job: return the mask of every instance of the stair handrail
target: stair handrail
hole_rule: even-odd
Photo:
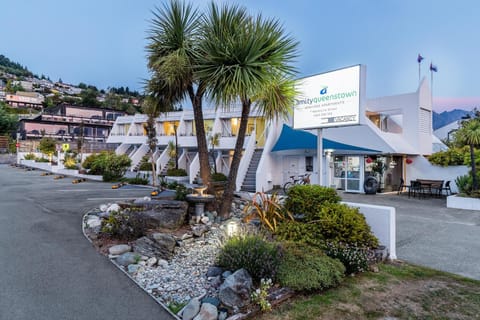
[[[126,143],[121,143],[115,150],[115,154],[118,155],[125,154],[128,150],[130,145]]]
[[[189,176],[189,183],[192,184],[193,182],[193,181],[200,170],[200,163],[199,156],[198,152],[197,152],[194,158],[189,167],[190,168],[187,168]]]
[[[240,190],[241,187],[246,175],[255,150],[256,144],[256,138],[255,140],[256,135],[255,130],[253,130],[250,136],[245,138],[249,139],[248,140],[247,144],[245,147],[243,156],[242,156],[240,164],[238,170],[236,181],[236,191]]]
[[[170,159],[169,152],[169,148],[165,148],[161,154],[156,161],[156,172],[161,172],[162,168],[164,168],[168,163]]]
[[[142,144],[131,158],[132,164],[130,170],[130,171],[134,171],[134,170],[138,164],[142,161],[143,157],[146,155],[149,150],[149,146],[146,144]]]

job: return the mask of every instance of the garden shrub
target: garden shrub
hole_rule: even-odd
[[[180,168],[176,169],[175,168],[171,168],[167,170],[167,176],[187,176],[187,173],[185,169]]]
[[[429,162],[435,165],[443,166],[464,165],[464,155],[468,153],[465,149],[451,148],[445,151],[440,151],[432,154],[428,157]]]
[[[184,201],[186,200],[186,196],[189,194],[189,190],[186,186],[182,184],[178,184],[175,189],[176,193],[175,198],[175,200]]]
[[[473,178],[471,170],[468,175],[458,176],[455,181],[456,184],[460,195],[477,198],[480,198],[480,191],[476,190],[478,191],[473,190]],[[477,172],[477,180],[480,181],[480,172]]]
[[[272,232],[275,232],[280,222],[286,220],[293,221],[293,216],[289,212],[285,210],[281,204],[281,200],[277,193],[269,194],[264,193],[266,192],[258,192],[253,195],[252,200],[246,207],[245,205],[244,211],[247,215],[244,220],[248,221],[253,218],[258,217],[263,226],[267,228]]]
[[[325,251],[328,256],[332,258],[337,259],[342,262],[346,270],[346,274],[351,274],[355,273],[364,272],[368,270],[369,264],[369,259],[370,249],[366,248],[358,247],[354,245],[345,244],[341,243],[336,243],[328,242]]]
[[[141,237],[145,235],[147,230],[145,220],[140,217],[137,213],[133,212],[112,212],[111,215],[102,221],[101,232],[119,240],[133,240]]]
[[[321,249],[304,244],[287,242],[282,244],[282,256],[278,272],[277,279],[282,286],[286,286],[297,291],[304,291],[321,290],[333,287],[338,286],[343,279],[345,268],[342,263],[338,260],[333,259],[325,255]]]
[[[307,223],[295,221],[284,221],[278,225],[275,235],[278,240],[293,241],[295,242],[307,244],[321,248],[323,248],[325,242],[321,233],[320,226],[316,223]]]
[[[305,222],[285,222],[280,225],[275,235],[280,239],[288,240],[315,245],[321,248],[326,243],[323,241],[336,242],[341,242],[349,244],[356,244],[362,247],[367,247],[372,248],[378,246],[378,240],[372,233],[370,227],[367,223],[364,216],[360,213],[358,208],[353,208],[344,204],[336,203],[325,203],[318,211],[310,216],[311,221]]]
[[[332,242],[341,242],[349,244],[356,244],[363,247],[378,247],[378,240],[372,233],[370,227],[367,223],[365,217],[360,213],[358,208],[350,207],[344,204],[334,203],[328,203],[323,206],[316,216],[323,238]]]
[[[139,185],[147,185],[149,181],[148,179],[144,177],[140,177],[138,174],[136,177],[132,178],[124,178],[120,179],[120,181],[125,182],[130,184]]]
[[[338,203],[341,199],[333,188],[330,188],[317,185],[296,185],[288,190],[287,196],[288,196],[285,202],[285,209],[293,214],[301,214],[305,215],[305,221],[309,221],[314,219],[316,214],[325,203]]]
[[[35,160],[36,158],[35,154],[31,153],[26,154],[24,156],[24,160]]]
[[[64,165],[66,169],[77,169],[77,161],[74,155],[67,155],[64,160]]]
[[[89,174],[102,175],[104,181],[109,182],[113,181],[117,181],[122,178],[125,173],[127,169],[131,164],[131,159],[125,154],[121,155],[117,155],[112,152],[102,152],[98,154],[93,154],[87,157],[83,163],[83,167],[86,169],[89,169]]]
[[[211,176],[212,181],[215,182],[222,182],[227,181],[227,176],[225,174],[221,173],[212,173]]]
[[[248,235],[246,236],[238,236],[230,238],[221,249],[216,261],[217,265],[231,271],[235,271],[242,268],[246,269],[253,279],[257,284],[263,278],[275,279],[280,261],[280,252],[276,244],[268,242],[258,235]]]

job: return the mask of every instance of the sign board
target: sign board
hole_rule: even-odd
[[[70,149],[70,145],[68,143],[64,143],[63,145],[62,143],[62,149],[65,153],[66,152]]]
[[[295,129],[309,129],[356,125],[360,123],[360,112],[361,90],[360,86],[361,78],[361,66],[358,65],[341,69],[301,79],[297,87],[299,94],[296,99],[294,107],[294,118],[293,125]]]

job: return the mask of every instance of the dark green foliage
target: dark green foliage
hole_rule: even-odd
[[[109,182],[118,180],[123,177],[127,169],[131,164],[131,159],[126,155],[117,155],[112,152],[102,152],[98,154],[93,154],[86,158],[83,164],[83,168],[89,169],[89,174],[102,175],[104,181]]]
[[[364,272],[368,270],[369,264],[369,249],[346,244],[338,243],[327,243],[325,252],[329,257],[340,260],[346,268],[346,274],[351,274],[355,273]]]
[[[123,240],[133,240],[141,237],[145,235],[147,230],[145,222],[137,213],[133,212],[113,212],[108,218],[102,221],[101,232],[110,236],[113,238]]]
[[[333,287],[338,286],[343,279],[345,268],[340,261],[331,258],[327,256],[319,249],[305,244],[295,243],[282,243],[282,250],[283,256],[280,263],[277,278],[281,285],[288,287],[297,291],[304,291],[321,290]]]
[[[369,226],[366,222],[365,217],[359,212],[358,208],[352,208],[346,205],[337,203],[327,203],[320,206],[316,212],[306,212],[305,215],[310,220],[303,222],[283,222],[278,228],[276,234],[279,239],[288,240],[305,243],[322,247],[324,241],[337,242],[341,242],[351,244],[357,244],[363,247],[376,247],[378,244],[378,240],[372,233]]]
[[[317,223],[307,223],[295,221],[284,221],[277,226],[276,235],[277,239],[282,240],[292,241],[300,243],[304,243],[321,248],[324,246],[325,242],[321,233],[320,228]]]
[[[215,182],[220,182],[227,181],[227,176],[225,174],[221,173],[212,173],[211,176],[212,181]]]
[[[53,155],[56,150],[56,141],[53,139],[48,137],[44,137],[40,140],[39,147],[38,147],[40,151],[41,152],[46,155],[49,156]]]
[[[125,182],[130,184],[139,185],[147,185],[149,181],[148,179],[144,177],[140,177],[140,176],[138,173],[137,176],[133,178],[124,178],[120,179],[120,181]]]
[[[441,151],[434,153],[428,158],[429,162],[435,165],[444,166],[465,165],[465,156],[470,162],[469,157],[468,148],[451,148],[445,151]]]
[[[459,176],[456,178],[455,182],[458,188],[460,195],[462,195],[470,197],[480,198],[480,192],[475,192],[473,189],[473,179],[471,171],[470,174]],[[477,176],[480,181],[480,173],[477,173]]]
[[[24,156],[24,160],[35,160],[36,158],[35,154],[31,153],[26,154]]]
[[[11,60],[3,55],[0,55],[0,70],[2,70],[6,72],[6,73],[10,73],[20,77],[25,76],[32,76],[33,74],[27,68],[16,62],[11,61]]]
[[[180,168],[176,169],[175,168],[171,168],[167,170],[167,176],[187,176],[187,171],[186,173],[185,169]]]
[[[285,204],[286,209],[293,214],[304,214],[307,222],[315,219],[315,213],[318,212],[325,203],[338,203],[341,199],[333,188],[329,188],[317,185],[296,185],[289,189],[287,198]]]
[[[175,189],[176,191],[175,200],[183,201],[187,199],[186,198],[187,194],[189,194],[189,190],[186,186],[182,184],[178,184]]]
[[[170,190],[176,190],[177,186],[179,186],[179,183],[175,181],[167,183],[166,184],[166,188]]]
[[[266,241],[262,237],[254,235],[241,236],[230,238],[220,252],[217,258],[217,265],[233,272],[242,268],[246,269],[254,281],[258,282],[263,278],[275,279],[281,255],[277,245]]]
[[[17,116],[8,112],[7,109],[0,105],[0,135],[4,135],[11,134],[16,131],[18,120]]]

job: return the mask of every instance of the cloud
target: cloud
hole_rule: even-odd
[[[433,97],[433,110],[437,112],[441,112],[456,109],[471,110],[476,107],[479,108],[480,106],[480,97],[461,97],[463,98],[455,97]]]

